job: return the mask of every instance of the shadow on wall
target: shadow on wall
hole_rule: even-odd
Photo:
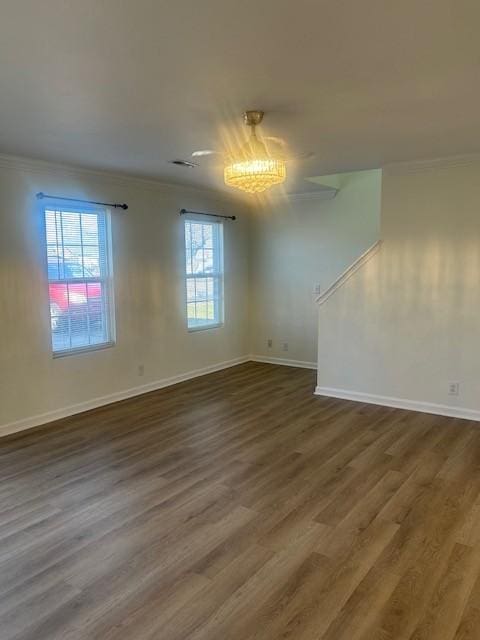
[[[318,313],[316,300],[341,274],[379,238],[381,187],[381,170],[376,170],[312,178],[318,188],[301,195],[268,199],[254,216],[251,233],[251,264],[250,279],[251,301],[251,352],[259,356],[315,364],[317,357]],[[332,198],[332,188],[339,188],[336,197]],[[327,198],[325,194],[325,184],[330,191]]]
[[[334,389],[354,394],[362,394],[410,408],[480,419],[480,342],[478,338],[478,312],[480,306],[480,229],[478,214],[480,161],[462,166],[448,166],[403,173],[392,170],[384,176],[382,219],[382,244],[379,253],[321,307],[319,322],[319,387]],[[458,393],[450,394],[451,383],[458,384]]]

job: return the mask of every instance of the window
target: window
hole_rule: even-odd
[[[47,257],[48,287],[49,294],[51,334],[53,353],[59,355],[79,350],[90,349],[112,344],[114,339],[112,316],[113,309],[109,241],[109,217],[105,210],[91,209],[83,206],[75,207],[44,204],[44,211]]]
[[[222,249],[223,227],[221,223],[192,220],[186,219],[185,224],[186,272],[187,325],[190,330],[219,326],[223,321],[223,253]]]

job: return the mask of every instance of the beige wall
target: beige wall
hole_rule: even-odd
[[[316,341],[318,336],[319,388],[475,410],[480,410],[480,349],[478,312],[480,308],[480,229],[478,206],[480,199],[480,162],[451,166],[400,165],[383,173],[381,235],[383,242],[380,252],[321,308],[319,325],[314,290],[318,283],[323,290],[378,238],[380,172],[364,172],[344,176],[343,188],[334,200],[295,199],[259,209],[250,216],[246,207],[215,194],[137,180],[102,176],[91,172],[60,170],[42,163],[0,164],[0,425],[27,423],[30,418],[132,389],[252,354],[310,363],[316,362]],[[55,359],[51,357],[47,293],[40,221],[34,195],[39,190],[78,197],[129,202],[129,211],[112,213],[117,341],[115,348]],[[238,215],[238,222],[225,224],[225,328],[193,333],[186,332],[183,279],[183,232],[178,210],[182,207],[226,211]],[[448,382],[460,382],[460,397],[448,396]],[[144,364],[145,376],[138,376],[138,364]],[[268,338],[273,339],[273,349],[267,347]],[[288,352],[281,348],[288,341]]]
[[[248,217],[245,208],[212,194],[132,180],[98,176],[90,172],[63,171],[28,162],[16,168],[4,161],[0,169],[0,426],[19,421],[97,398],[248,355]],[[39,191],[61,195],[129,203],[129,212],[112,212],[112,224],[117,343],[113,348],[53,359],[50,346],[48,293],[44,269],[43,241],[35,194]],[[181,207],[236,213],[237,222],[225,224],[225,327],[192,333],[186,331],[183,277],[183,226],[178,212]],[[138,364],[144,364],[144,377],[138,375]]]
[[[466,164],[450,162],[442,166],[415,164],[394,167],[384,172],[381,228],[382,246],[379,253],[341,289],[321,307],[319,316],[318,383],[320,387],[385,397],[448,407],[480,410],[480,161]],[[448,382],[460,382],[460,395],[454,398],[448,394]],[[438,407],[427,407],[435,411]]]
[[[317,354],[318,310],[315,301],[315,288],[317,284],[324,290],[358,257],[379,238],[381,171],[365,171],[341,176],[341,189],[334,199],[316,198],[295,198],[289,201],[276,201],[256,212],[252,218],[250,287],[251,299],[252,353],[256,355],[304,362],[316,364]],[[271,349],[266,346],[269,337],[274,341]],[[283,350],[284,342],[288,342],[288,351]]]

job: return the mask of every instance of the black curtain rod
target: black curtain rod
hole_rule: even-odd
[[[212,217],[215,217],[224,219],[228,219],[234,221],[236,220],[236,216],[229,216],[210,213],[200,212],[195,211],[187,210],[183,208],[183,209],[180,210],[180,215],[190,214],[201,215]]]
[[[114,208],[120,208],[124,210],[128,210],[128,205],[124,203],[123,204],[115,203],[108,203],[86,200],[74,198],[66,197],[54,196],[46,194],[40,192],[36,194],[37,199],[50,198],[56,200],[62,200],[66,201],[93,204],[102,206],[106,206]]]

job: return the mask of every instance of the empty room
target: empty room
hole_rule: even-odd
[[[0,0],[0,640],[478,640],[480,636],[480,38],[480,5],[477,0],[262,0],[41,0]]]

